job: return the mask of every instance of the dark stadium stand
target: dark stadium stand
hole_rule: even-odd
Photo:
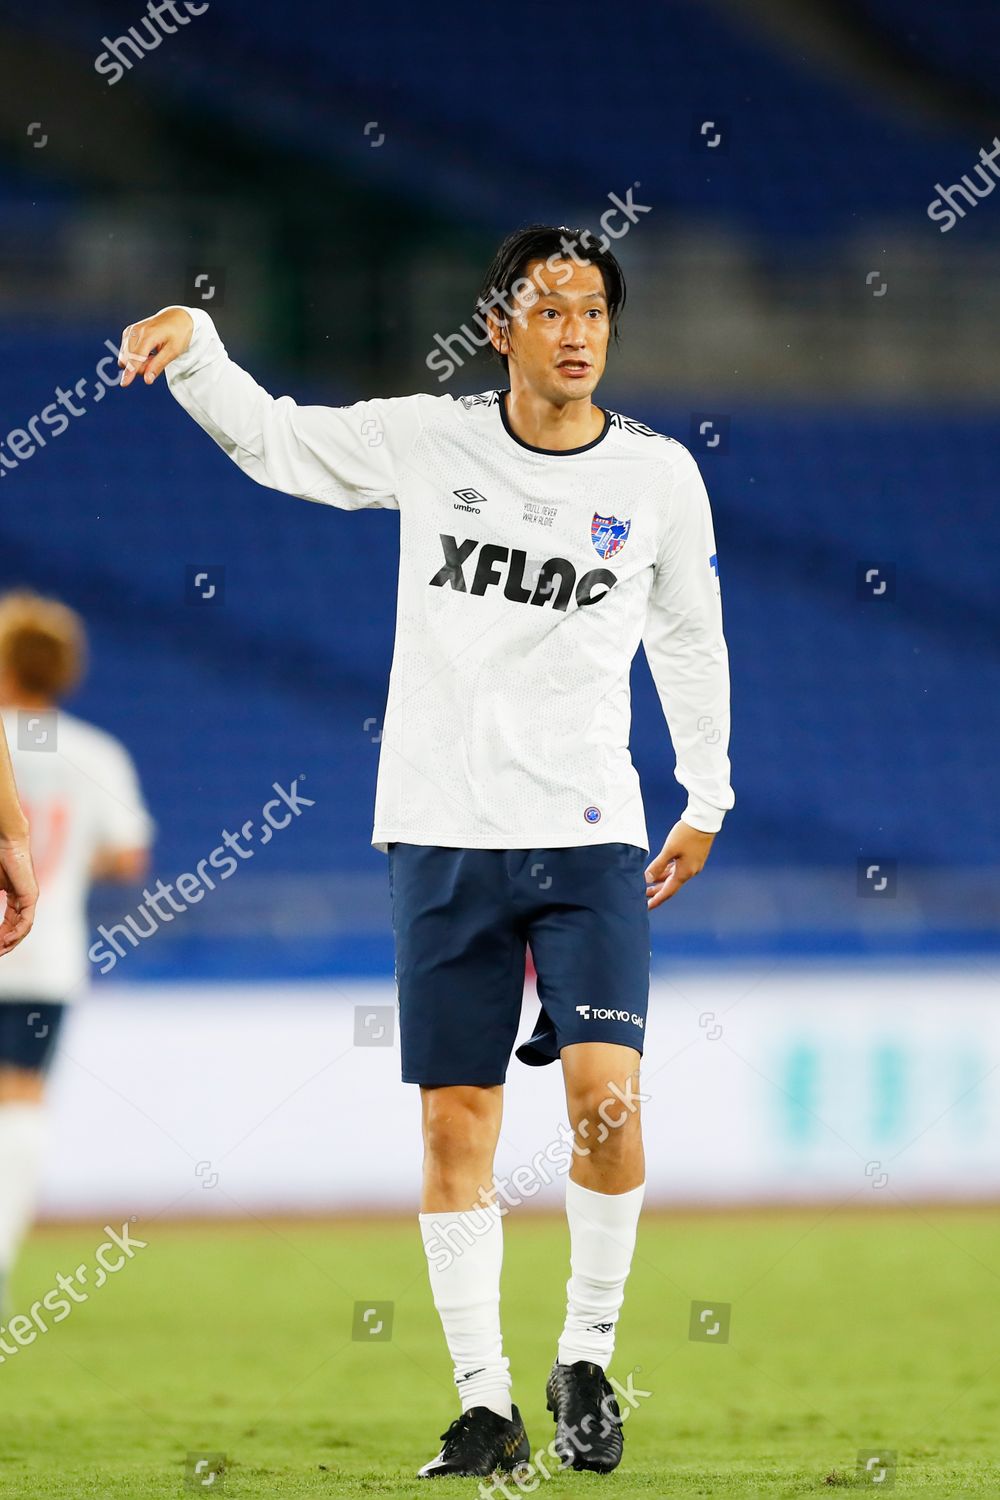
[[[962,84],[977,83],[985,90],[995,91],[997,82],[997,59],[1000,54],[1000,9],[990,0],[961,0],[960,4],[943,6],[915,5],[909,0],[861,0],[859,9],[869,14],[897,44],[902,42],[912,56]]]
[[[923,211],[935,180],[950,181],[965,168],[965,141],[914,116],[904,120],[882,100],[832,70],[809,71],[741,22],[740,11],[695,0],[628,0],[614,7],[590,0],[575,5],[573,53],[518,72],[508,13],[456,3],[419,8],[391,0],[379,9],[379,46],[371,47],[366,28],[371,8],[357,0],[331,7],[317,2],[295,7],[299,25],[290,33],[282,7],[255,3],[241,7],[237,34],[222,6],[189,21],[189,34],[167,39],[132,66],[156,84],[160,104],[200,111],[257,142],[263,132],[306,155],[370,174],[376,155],[387,188],[507,226],[513,203],[525,218],[552,216],[552,178],[560,183],[562,213],[592,206],[638,181],[649,200],[681,214],[718,218],[759,234],[788,256],[803,237],[854,233],[875,215]],[[132,0],[52,0],[39,21],[16,7],[18,27],[51,26],[58,13],[61,37],[95,54],[142,18]],[[935,46],[946,31],[956,66],[974,58],[974,42],[958,47],[957,34],[976,35],[983,8],[965,0],[933,26],[898,0],[878,0],[887,24],[903,9],[915,45]],[[470,57],[501,60],[510,73],[512,96],[484,88]],[[187,45],[195,27],[223,40],[230,65],[224,74],[208,61],[214,48]],[[717,120],[724,140],[709,151],[699,128]],[[386,134],[388,148],[374,152],[370,121]],[[544,53],[547,42],[528,34],[521,44]],[[95,77],[96,103],[107,85]],[[682,38],[683,67],[673,67]],[[963,8],[973,21],[961,27]]]

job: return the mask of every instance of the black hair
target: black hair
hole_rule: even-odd
[[[610,329],[617,346],[619,321],[626,297],[625,278],[620,264],[609,248],[606,237],[599,239],[586,229],[535,224],[512,232],[499,246],[487,271],[476,304],[477,317],[485,324],[487,311],[495,310],[501,321],[506,322],[513,301],[512,289],[532,262],[573,259],[598,266],[601,271],[608,308]],[[506,373],[508,369],[508,356],[493,349]]]

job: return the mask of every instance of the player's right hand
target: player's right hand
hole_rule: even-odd
[[[117,363],[123,371],[120,383],[123,388],[129,385],[140,374],[147,385],[151,385],[166,366],[187,350],[193,332],[194,324],[190,314],[182,307],[171,307],[156,315],[131,325],[124,330]]]
[[[6,895],[6,906],[0,926],[0,955],[8,953],[21,942],[31,929],[34,919],[38,890],[33,868],[28,837],[24,836],[0,840],[0,890]]]

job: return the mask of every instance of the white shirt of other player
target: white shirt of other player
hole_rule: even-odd
[[[4,710],[3,718],[19,793],[29,821],[31,850],[40,892],[33,929],[21,944],[0,961],[0,1002],[33,999],[67,1003],[77,998],[88,977],[86,905],[94,856],[100,851],[123,851],[148,847],[154,826],[146,808],[131,757],[114,737],[59,709],[36,729],[38,747],[18,749],[18,712]]]
[[[642,641],[673,740],[676,778],[688,792],[683,819],[697,829],[715,833],[735,799],[729,783],[729,673],[711,512],[697,464],[683,446],[612,412],[599,439],[575,450],[552,452],[527,446],[510,431],[499,391],[471,397],[421,395],[364,401],[345,408],[299,407],[289,396],[274,399],[230,358],[204,309],[188,309],[195,323],[190,347],[166,369],[171,393],[246,474],[271,488],[343,509],[386,507],[400,512],[400,557],[394,654],[381,740],[373,843],[383,850],[393,841],[462,847],[543,848],[621,841],[649,849],[638,779],[629,755],[631,662]],[[348,530],[336,528],[329,539],[330,606],[335,612],[337,573],[365,570]]]

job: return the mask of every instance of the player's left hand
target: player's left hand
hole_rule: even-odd
[[[690,879],[701,871],[707,859],[716,834],[700,832],[681,820],[674,825],[661,851],[648,865],[646,871],[647,909],[651,910],[672,897]]]
[[[0,955],[7,953],[17,946],[30,931],[33,923],[38,893],[27,836],[0,841],[0,890],[6,894],[6,907],[0,927]]]

